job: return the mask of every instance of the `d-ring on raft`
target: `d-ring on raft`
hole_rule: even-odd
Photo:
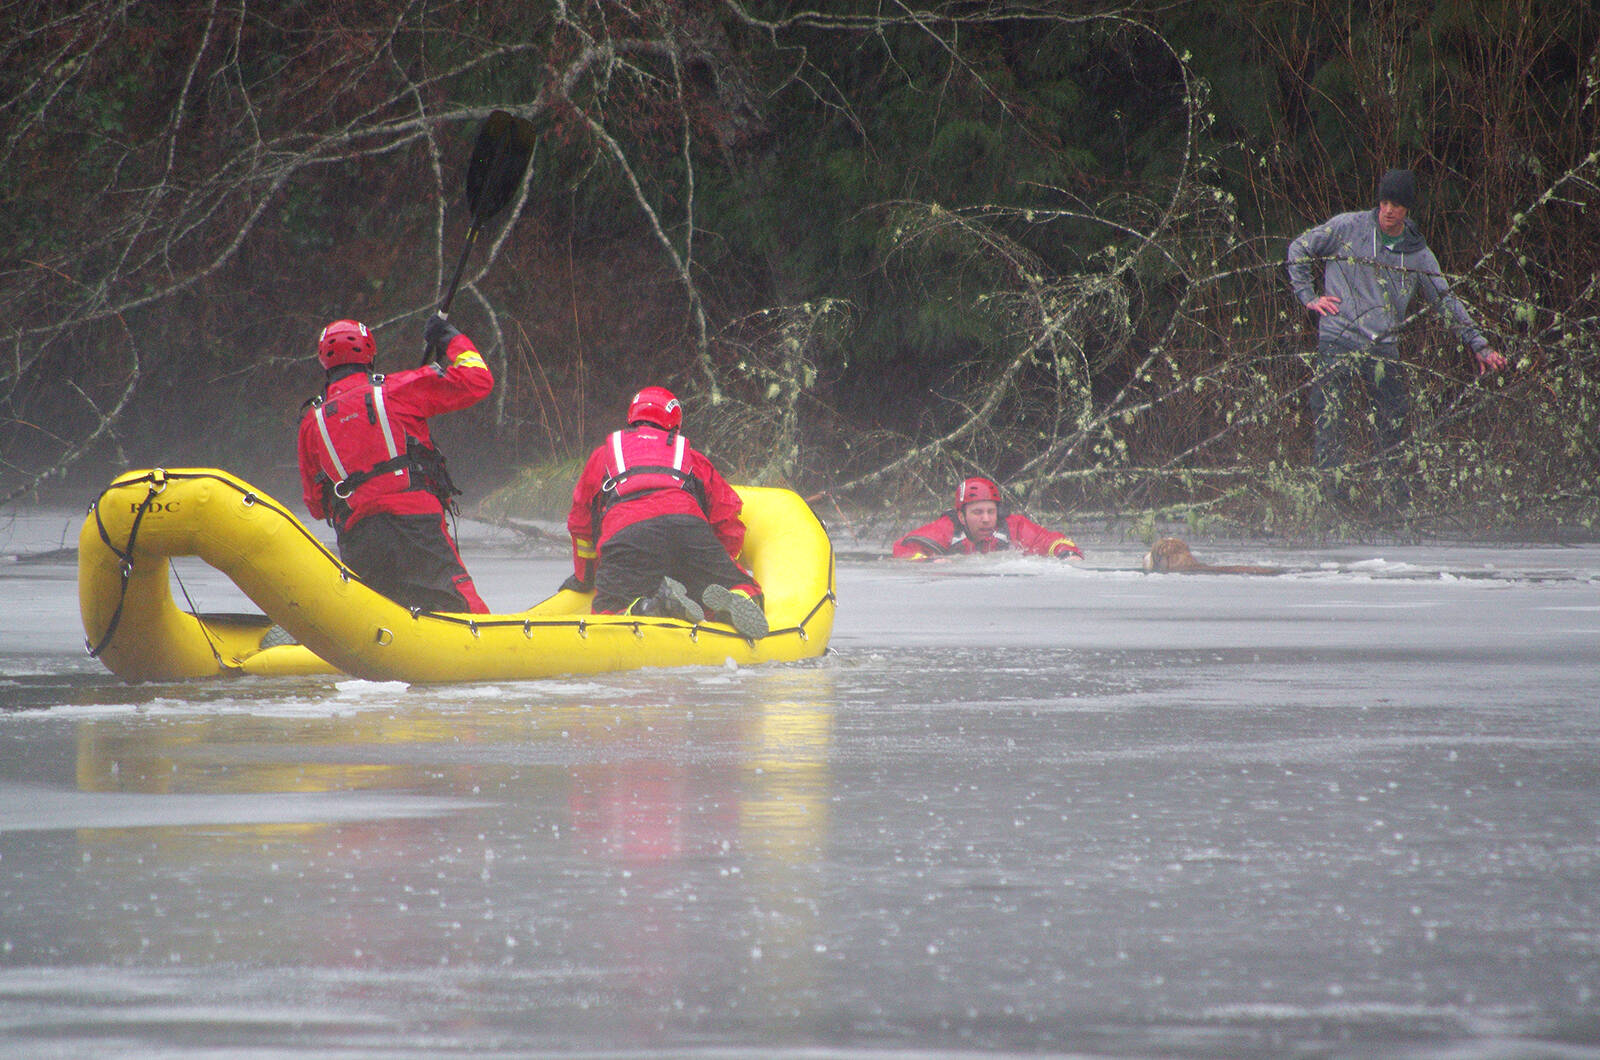
[[[770,633],[752,642],[721,623],[692,624],[677,619],[589,614],[591,595],[563,590],[523,612],[495,615],[414,612],[367,587],[284,506],[225,471],[213,469],[154,469],[119,475],[90,508],[79,539],[79,597],[87,645],[109,670],[128,681],[202,678],[241,673],[271,675],[343,672],[368,679],[425,682],[508,680],[642,668],[796,661],[826,652],[835,611],[834,554],[826,530],[802,498],[788,489],[738,486],[747,532],[742,559],[763,587]],[[181,610],[172,597],[169,558],[195,555],[228,576],[262,611],[262,615],[208,615]],[[272,625],[279,625],[299,643],[261,646]]]

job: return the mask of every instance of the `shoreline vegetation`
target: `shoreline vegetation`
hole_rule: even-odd
[[[689,436],[737,481],[785,486],[857,513],[942,511],[953,483],[974,472],[998,479],[1015,505],[1057,522],[1304,541],[1368,538],[1588,541],[1600,534],[1600,17],[1593,7],[1408,0],[1371,9],[1340,3],[911,4],[900,8],[853,0],[814,10],[752,0],[388,5],[338,0],[293,8],[27,0],[0,13],[8,60],[0,66],[0,234],[0,512],[47,497],[91,498],[120,469],[154,466],[222,467],[289,500],[296,410],[321,384],[311,346],[327,320],[358,318],[375,328],[381,369],[412,366],[471,219],[463,182],[474,137],[494,108],[532,120],[538,133],[526,181],[480,239],[450,313],[496,372],[495,394],[439,432],[470,511],[533,505],[602,437],[633,390],[658,382],[684,398]],[[1439,313],[1415,303],[1399,344],[1413,395],[1408,435],[1391,474],[1366,422],[1350,423],[1353,465],[1325,476],[1312,470],[1307,400],[1316,327],[1291,294],[1282,262],[1289,237],[1339,211],[1373,206],[1378,176],[1393,166],[1417,172],[1419,221],[1452,286],[1511,367],[1483,380]]]

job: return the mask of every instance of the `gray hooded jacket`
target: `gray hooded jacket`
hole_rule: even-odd
[[[1489,345],[1458,298],[1451,293],[1437,260],[1415,224],[1407,218],[1399,247],[1391,252],[1383,244],[1375,209],[1341,214],[1300,234],[1287,248],[1287,270],[1295,295],[1304,306],[1316,299],[1315,269],[1322,264],[1324,292],[1341,299],[1338,313],[1319,318],[1319,338],[1351,349],[1394,345],[1399,324],[1406,318],[1412,297],[1419,289],[1429,303],[1447,308],[1459,338],[1474,354]]]

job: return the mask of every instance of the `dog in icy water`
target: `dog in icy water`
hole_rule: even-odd
[[[1202,563],[1195,558],[1186,542],[1181,538],[1165,537],[1156,541],[1143,560],[1144,571],[1156,573],[1203,573],[1273,575],[1282,573],[1281,569],[1276,567],[1249,565],[1219,565]]]

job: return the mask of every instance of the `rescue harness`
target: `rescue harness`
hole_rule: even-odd
[[[634,500],[668,489],[682,489],[688,492],[703,512],[709,516],[709,503],[703,481],[684,469],[689,451],[687,440],[676,431],[672,432],[673,451],[671,464],[641,464],[629,467],[622,446],[623,431],[615,431],[608,440],[610,458],[607,475],[591,502],[591,524],[597,535],[605,512],[616,504]],[[671,481],[660,484],[640,484],[629,490],[623,487],[630,480],[646,476],[661,476]]]
[[[348,500],[361,486],[384,475],[410,473],[406,490],[419,490],[432,493],[446,510],[454,514],[456,510],[454,498],[462,492],[452,482],[443,452],[407,435],[404,449],[400,450],[386,409],[383,388],[384,374],[368,374],[370,389],[365,398],[369,422],[380,428],[388,457],[369,468],[348,472],[338,453],[327,425],[324,409],[325,395],[316,396],[310,401],[324,449],[338,478],[331,477],[325,469],[319,469],[316,480],[320,487],[329,523],[341,531],[353,514]]]

